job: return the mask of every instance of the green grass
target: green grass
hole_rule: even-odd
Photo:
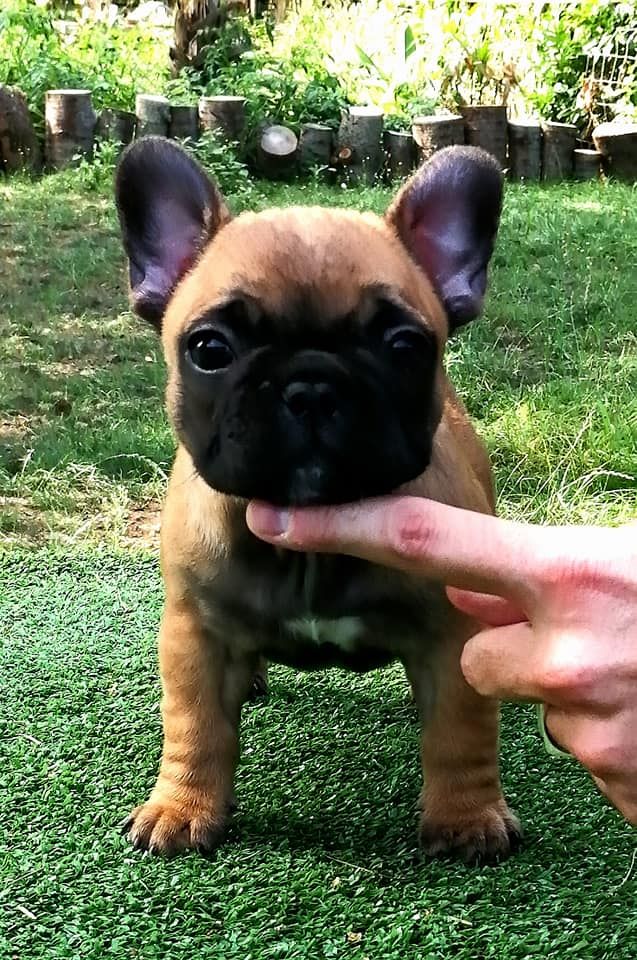
[[[416,717],[399,670],[388,670],[358,678],[338,671],[306,675],[275,667],[269,703],[245,708],[238,787],[240,810],[229,840],[212,863],[193,854],[166,862],[133,852],[115,825],[151,788],[160,750],[160,725],[154,645],[161,595],[155,559],[123,554],[68,554],[47,550],[5,556],[0,617],[11,637],[1,651],[2,789],[0,796],[0,956],[9,960],[97,960],[106,957],[129,960],[251,960],[347,958],[378,960],[504,960],[544,957],[578,960],[634,960],[637,931],[635,872],[628,878],[636,835],[600,798],[582,770],[544,755],[530,707],[507,707],[502,739],[505,792],[527,824],[527,844],[512,860],[494,869],[418,860],[415,842],[415,806],[419,782]]]
[[[157,506],[174,447],[163,411],[163,362],[156,337],[127,312],[123,262],[111,196],[85,172],[48,178],[36,184],[17,180],[1,186],[0,256],[5,266],[0,317],[0,537],[13,541],[34,540],[124,542],[131,533],[129,519]],[[617,184],[509,188],[485,317],[455,339],[447,354],[450,371],[491,450],[500,490],[500,510],[507,515],[550,521],[595,519],[612,523],[635,515],[637,432],[637,272],[636,190]],[[257,208],[273,203],[336,203],[383,210],[391,193],[383,189],[355,193],[308,186],[257,188],[249,202]]]
[[[238,787],[240,810],[229,841],[212,863],[191,854],[167,863],[132,852],[115,826],[151,788],[161,746],[154,646],[162,599],[154,550],[123,550],[154,543],[153,523],[173,449],[162,403],[163,365],[154,335],[127,313],[123,266],[112,203],[98,176],[85,171],[32,182],[17,180],[0,184],[0,261],[3,265],[0,324],[0,556],[0,958],[10,960],[121,958],[125,960],[230,960],[350,957],[373,960],[524,960],[534,957],[586,960],[634,960],[637,940],[635,834],[607,807],[578,767],[545,757],[530,708],[507,707],[502,737],[505,791],[527,826],[527,844],[515,858],[495,870],[419,861],[415,844],[415,806],[419,782],[416,718],[399,671],[389,670],[359,678],[338,672],[304,676],[275,667],[269,704],[245,709]],[[636,191],[618,184],[509,189],[486,315],[450,344],[448,367],[493,455],[503,514],[531,519],[617,522],[635,517],[637,432],[637,246]],[[329,202],[382,210],[390,198],[387,189],[360,194],[284,186],[256,188],[251,203]]]

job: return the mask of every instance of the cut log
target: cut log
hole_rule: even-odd
[[[410,175],[415,165],[416,157],[416,146],[412,133],[401,131],[386,131],[384,135],[384,144],[387,161],[387,169],[390,180],[403,179]]]
[[[261,173],[269,179],[279,179],[287,177],[295,171],[297,156],[298,140],[296,135],[292,130],[280,125],[272,125],[265,128],[260,136],[257,151],[258,166]]]
[[[92,104],[91,92],[87,90],[62,89],[47,91],[45,95],[45,124],[46,130],[45,145],[47,165],[53,169],[61,169],[71,164],[76,157],[92,157],[93,152],[96,117]]]
[[[507,122],[507,107],[502,105],[496,106],[476,105],[478,106],[464,106],[459,109],[463,118],[465,127],[465,140],[467,144],[481,147],[493,155],[503,169],[507,166],[507,141],[508,137]]]
[[[168,134],[172,139],[189,139],[192,141],[197,140],[199,136],[199,119],[197,106],[179,105],[171,107],[171,115]]]
[[[508,125],[509,153],[509,174],[512,180],[536,181],[540,179],[541,171],[542,143],[542,133],[540,123],[532,120],[511,121]]]
[[[298,150],[300,166],[305,170],[315,167],[327,167],[331,163],[333,144],[333,132],[331,128],[322,124],[308,123],[301,126]]]
[[[574,177],[579,180],[597,179],[599,176],[602,156],[597,150],[589,149],[576,149],[573,154],[574,164]]]
[[[373,185],[380,179],[383,165],[383,154],[382,135],[384,114],[381,109],[369,106],[353,106],[342,111],[340,127],[338,133],[338,150],[351,149],[351,161],[348,167],[348,178],[351,182]]]
[[[168,99],[162,96],[143,94],[138,94],[136,98],[136,111],[137,121],[136,134],[137,138],[154,135],[159,136],[167,136],[170,119],[170,105]]]
[[[462,116],[449,115],[447,116],[421,116],[414,118],[412,126],[412,135],[420,154],[421,160],[426,161],[437,151],[452,145],[465,144],[464,122]]]
[[[542,179],[548,181],[554,181],[572,178],[573,172],[573,153],[576,144],[577,130],[575,125],[548,121],[542,124],[543,135],[542,170]]]
[[[98,117],[96,131],[98,139],[111,141],[119,144],[123,147],[132,141],[135,134],[136,118],[134,113],[117,109],[103,109]]]
[[[637,123],[627,123],[615,121],[601,124],[593,130],[593,140],[598,151],[602,154],[605,170],[610,175],[631,182],[637,182]]]
[[[202,97],[199,102],[199,115],[202,128],[219,134],[224,138],[232,142],[240,141],[245,125],[245,98],[237,96],[217,96],[213,97]]]
[[[34,172],[39,169],[41,157],[39,145],[31,119],[25,97],[19,89],[0,85],[0,172],[10,173],[25,169]]]

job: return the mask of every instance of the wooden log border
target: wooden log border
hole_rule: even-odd
[[[347,171],[350,182],[376,183],[383,164],[383,153],[387,152],[389,177],[400,178],[408,174],[411,166],[410,156],[425,159],[448,142],[483,143],[486,148],[493,141],[493,151],[504,170],[514,179],[556,181],[597,176],[598,151],[582,152],[581,145],[575,138],[575,127],[564,124],[507,120],[508,137],[503,145],[501,133],[506,108],[462,108],[463,117],[436,115],[414,118],[411,131],[384,131],[382,112],[373,107],[353,106],[346,109],[339,133],[321,124],[304,124],[300,132],[297,167],[301,173],[325,164],[336,173]],[[223,95],[202,97],[198,104],[171,104],[165,97],[144,93],[137,95],[135,115],[115,108],[107,108],[97,115],[93,113],[90,90],[47,90],[47,135],[45,145],[46,169],[55,170],[67,165],[77,154],[91,158],[96,140],[113,140],[125,145],[131,138],[152,134],[193,141],[207,130],[215,130],[232,144],[242,140],[245,102],[243,98]],[[626,178],[637,180],[637,135],[635,136],[635,158],[618,157],[617,167]],[[366,155],[361,159],[355,154],[362,149],[356,140],[361,129],[371,142],[364,145]],[[614,172],[613,160],[603,149],[604,166]],[[521,148],[531,155],[521,163]],[[449,134],[451,123],[459,124]]]

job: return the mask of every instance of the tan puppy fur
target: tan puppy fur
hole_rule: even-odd
[[[143,264],[139,207],[130,198],[137,162],[146,181],[162,180],[153,163],[163,148],[151,140],[150,173],[141,153],[124,159],[117,192],[126,248],[130,256],[133,299],[138,312],[160,325],[168,370],[167,406],[180,441],[163,511],[161,559],[166,601],[159,639],[164,747],[159,776],[148,801],[133,812],[125,827],[135,845],[166,854],[193,846],[207,853],[221,840],[234,804],[233,779],[238,758],[240,712],[263,658],[312,667],[323,646],[289,624],[306,614],[352,628],[342,645],[343,664],[360,670],[400,658],[411,684],[423,723],[421,752],[424,777],[420,839],[427,854],[454,852],[468,860],[505,858],[520,831],[501,794],[498,769],[498,704],[478,696],[464,681],[459,666],[461,650],[478,625],[452,609],[439,585],[358,561],[351,561],[352,596],[379,597],[407,612],[404,620],[346,599],[333,617],[333,564],[345,562],[327,556],[308,560],[300,581],[314,591],[308,610],[297,604],[292,554],[257,543],[245,526],[246,497],[217,491],[204,477],[201,450],[207,445],[208,415],[204,416],[182,356],[192,332],[238,297],[252,329],[290,332],[290,304],[302,304],[319,337],[345,326],[362,337],[383,301],[398,305],[413,324],[420,324],[434,346],[429,401],[433,438],[425,470],[398,486],[404,491],[482,512],[493,512],[494,500],[489,460],[444,372],[443,354],[456,298],[444,299],[445,277],[428,277],[416,242],[410,243],[407,210],[420,181],[403,189],[385,218],[339,210],[295,208],[243,214],[232,221],[214,187],[197,186],[204,197],[195,248],[173,259],[148,295],[147,283],[162,256],[159,244]],[[483,164],[487,194],[495,175],[490,162],[474,152],[460,162]],[[153,213],[153,229],[170,231],[173,214]],[[481,259],[488,262],[493,238],[488,236]],[[459,246],[444,236],[441,249]],[[173,162],[172,147],[162,162]]]

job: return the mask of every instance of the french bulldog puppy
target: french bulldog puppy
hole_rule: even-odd
[[[423,787],[419,836],[426,854],[455,854],[468,861],[505,859],[519,837],[519,825],[502,796],[498,768],[498,703],[479,697],[464,681],[459,664],[462,647],[479,626],[455,610],[438,584],[345,556],[305,555],[278,549],[255,538],[245,524],[246,505],[251,497],[283,505],[332,504],[400,491],[479,511],[494,511],[489,460],[445,374],[443,353],[448,334],[480,313],[501,210],[502,174],[492,157],[477,148],[455,147],[439,152],[401,189],[384,217],[336,209],[291,207],[232,217],[216,185],[181,148],[159,137],[137,141],[123,154],[116,177],[116,195],[124,247],[129,259],[132,308],[161,332],[168,370],[167,406],[179,443],[163,513],[161,558],[166,600],[159,640],[164,746],[158,779],[148,801],[133,811],[124,828],[135,846],[166,854],[192,847],[208,854],[221,842],[233,807],[233,778],[238,759],[240,713],[262,659],[309,670],[336,665],[362,672],[399,660],[404,666],[422,718]]]

